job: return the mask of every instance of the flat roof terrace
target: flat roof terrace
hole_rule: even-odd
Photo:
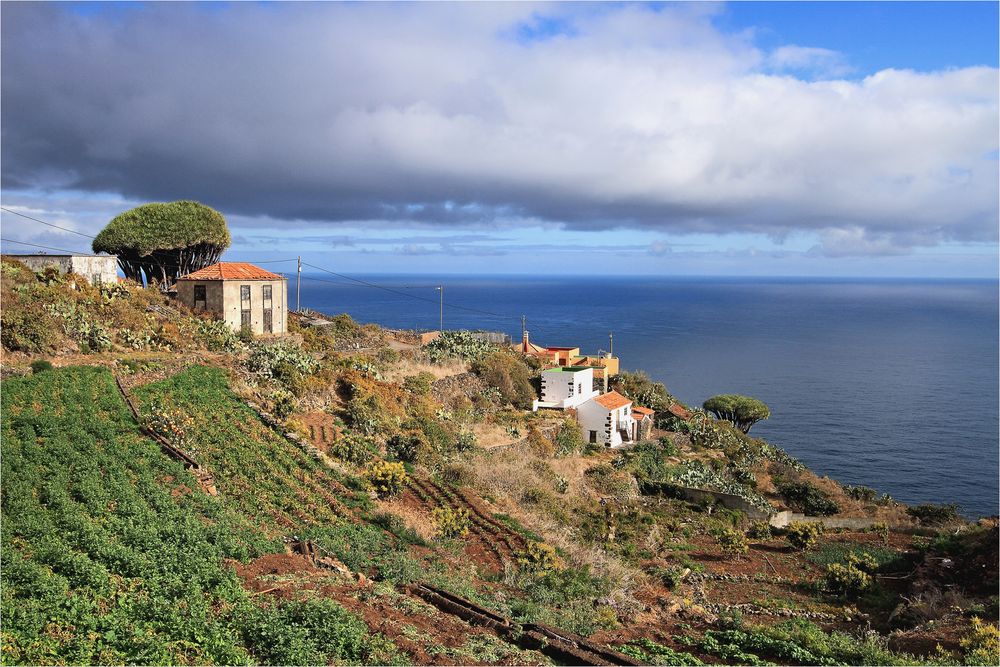
[[[570,373],[575,373],[593,369],[589,366],[560,366],[544,370],[543,373],[557,372]]]

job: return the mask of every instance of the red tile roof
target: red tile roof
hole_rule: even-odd
[[[597,397],[593,400],[603,407],[609,410],[614,410],[623,407],[632,403],[633,402],[616,391],[612,391]]]
[[[642,415],[643,417],[650,416],[654,414],[654,410],[647,408],[639,406],[634,406],[632,409],[632,413]]]
[[[676,403],[669,406],[668,410],[674,415],[680,418],[684,419],[688,419],[692,416],[691,412],[679,404]]]
[[[249,263],[241,262],[220,262],[178,278],[178,280],[196,280],[201,281],[224,280],[285,280],[283,276],[271,272]]]

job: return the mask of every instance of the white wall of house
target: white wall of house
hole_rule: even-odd
[[[631,404],[612,410],[603,406],[594,399],[590,399],[577,408],[577,418],[580,425],[585,442],[596,443],[611,447],[617,447],[624,444],[620,430],[624,429],[631,435],[634,431],[634,420],[631,415]]]
[[[566,367],[561,367],[543,371],[541,375],[542,391],[541,400],[535,401],[534,410],[542,407],[564,409],[574,408],[596,396],[600,393],[593,389],[593,368],[581,368],[576,370]]]
[[[118,276],[117,257],[113,255],[55,255],[39,254],[29,255],[4,255],[23,263],[34,271],[38,272],[50,267],[57,269],[62,274],[74,273],[85,278],[93,284],[106,283],[113,284],[117,282]]]

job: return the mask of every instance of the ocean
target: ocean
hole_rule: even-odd
[[[444,328],[470,328],[503,331],[518,340],[523,314],[533,342],[556,346],[579,345],[586,354],[609,350],[609,332],[623,369],[644,370],[683,402],[696,407],[714,393],[740,393],[760,398],[770,406],[772,418],[756,425],[750,433],[783,448],[814,470],[844,483],[867,485],[907,503],[956,502],[968,517],[998,514],[998,384],[998,285],[987,281],[800,279],[520,277],[449,276],[444,279]],[[437,329],[439,320],[438,293],[427,276],[358,276],[396,292],[348,283],[328,274],[303,275],[301,305],[325,313],[347,312],[357,320],[398,328]],[[294,279],[288,300],[294,304]]]

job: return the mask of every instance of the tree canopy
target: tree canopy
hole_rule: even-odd
[[[150,203],[132,209],[117,216],[97,235],[92,245],[94,251],[115,254],[126,277],[149,284],[157,283],[164,286],[181,276],[217,262],[232,241],[224,217],[218,211],[194,201],[178,201],[169,203]]]
[[[676,401],[666,388],[663,383],[653,381],[645,372],[639,371],[633,372],[623,371],[609,379],[610,388],[617,391],[631,400],[637,405],[649,408],[655,411],[657,425],[661,426],[663,422],[669,418],[668,408]]]
[[[703,408],[715,415],[718,419],[727,420],[732,423],[744,433],[748,433],[751,427],[759,421],[766,419],[770,416],[770,410],[764,402],[751,397],[734,394],[722,394],[707,399],[703,404]]]

